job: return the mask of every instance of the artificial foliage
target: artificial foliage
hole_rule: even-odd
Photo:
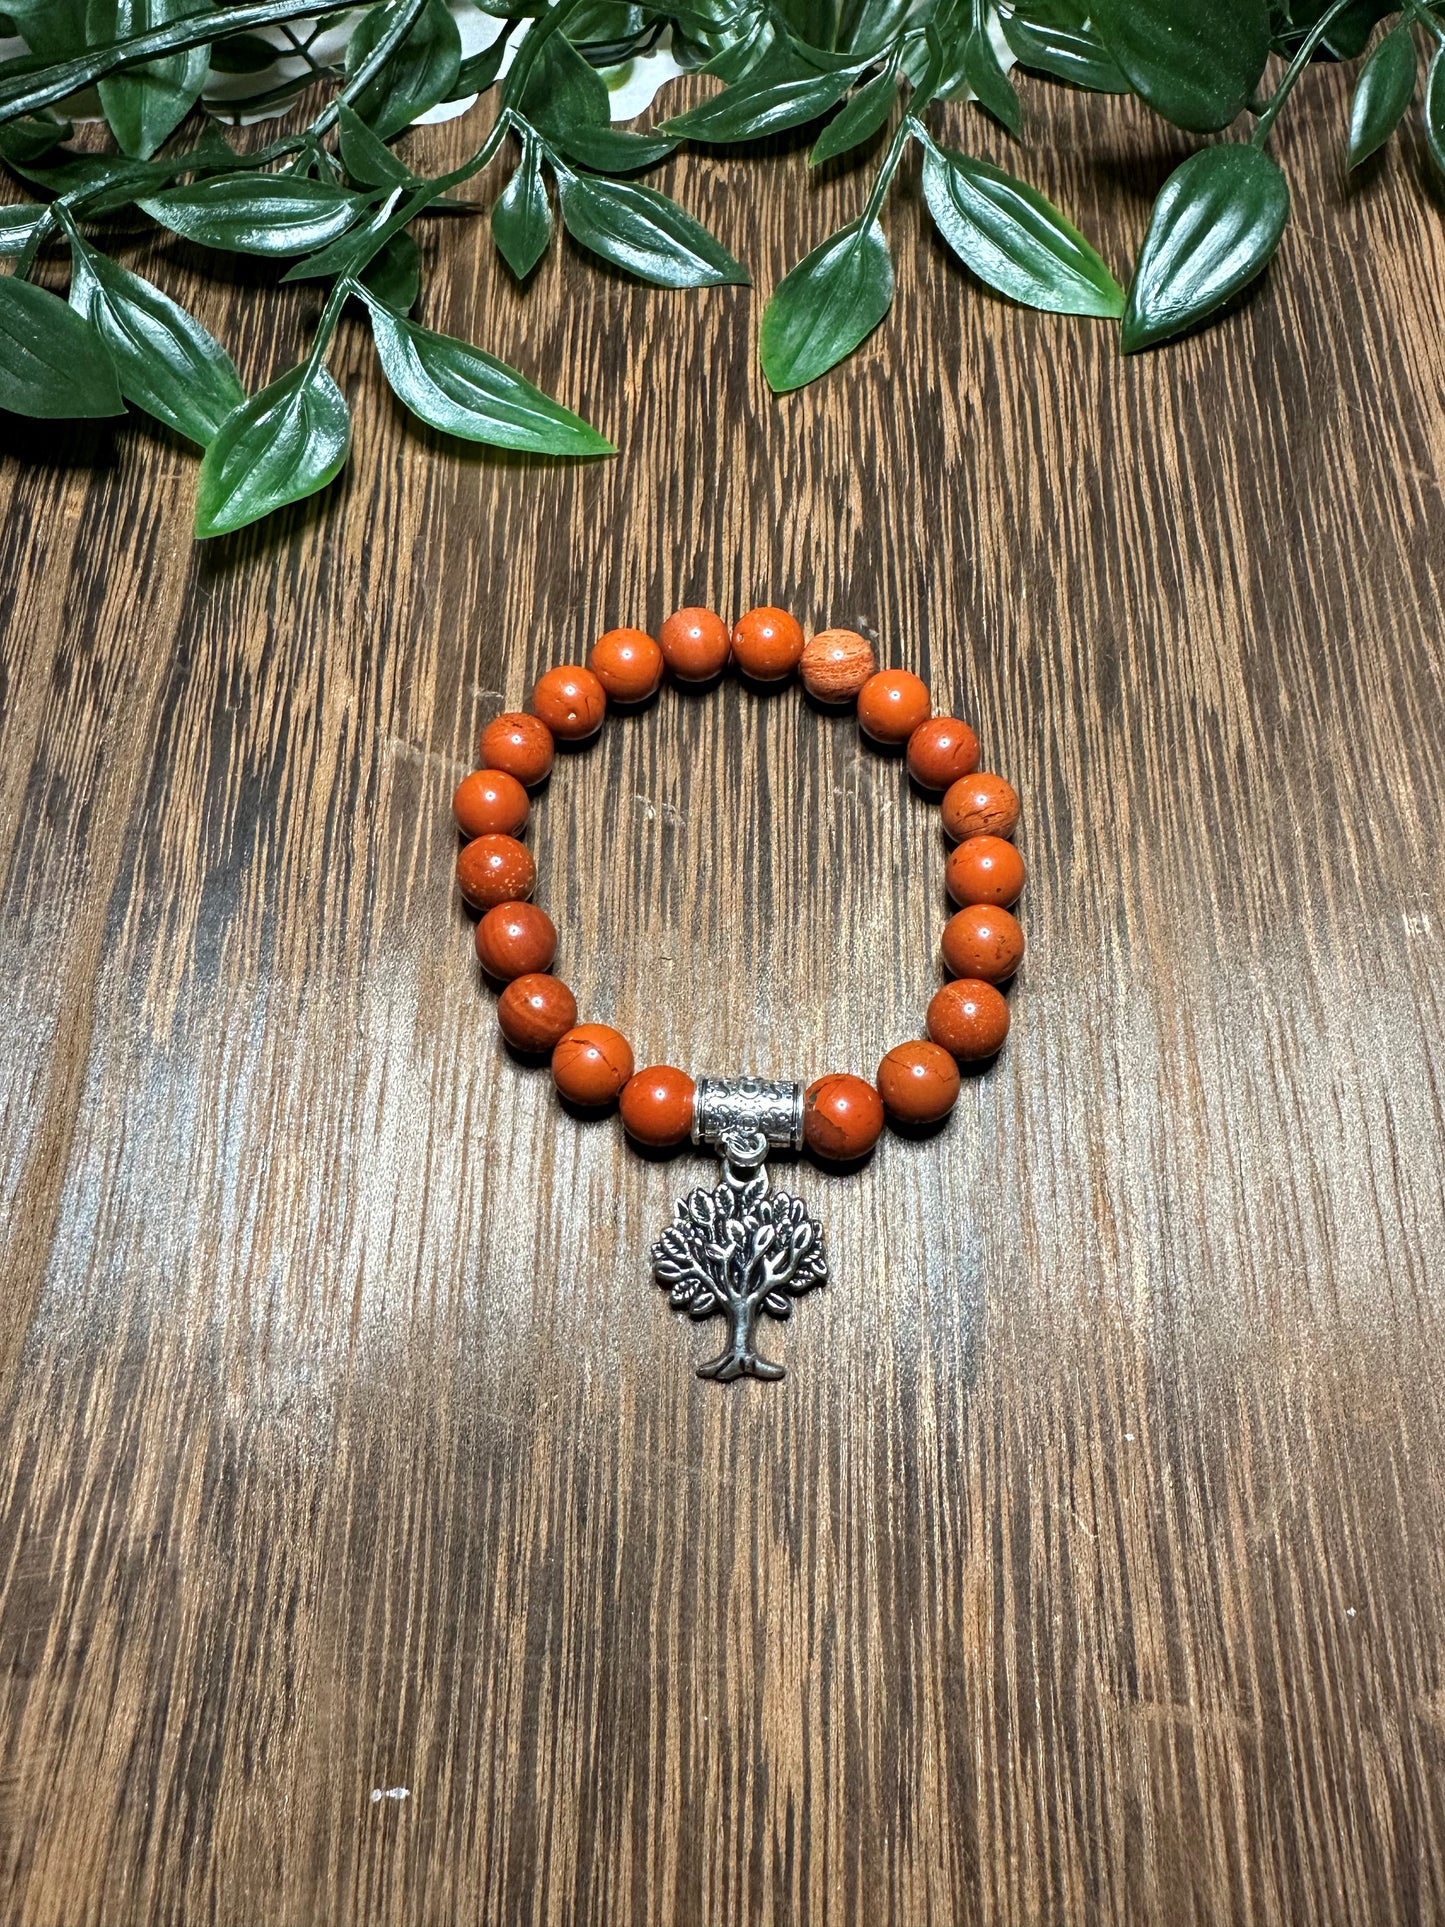
[[[417,324],[420,272],[413,226],[479,211],[465,186],[505,151],[515,164],[488,213],[494,242],[512,274],[525,282],[562,228],[582,250],[642,281],[673,290],[749,283],[749,271],[686,209],[639,178],[686,142],[715,161],[785,130],[816,127],[809,160],[857,167],[860,212],[790,269],[768,296],[758,332],[763,373],[778,394],[828,375],[884,320],[893,299],[893,263],[884,216],[901,159],[919,149],[923,195],[938,236],[980,282],[1017,303],[1115,326],[1126,354],[1183,334],[1218,312],[1267,265],[1289,220],[1289,187],[1268,146],[1277,118],[1312,59],[1358,62],[1345,152],[1356,167],[1387,143],[1419,94],[1429,153],[1445,171],[1445,9],[1414,0],[1402,8],[1359,0],[837,0],[696,0],[653,7],[602,0],[486,0],[502,31],[486,51],[464,58],[455,13],[441,0],[372,0],[337,14],[306,0],[266,0],[209,8],[200,0],[11,0],[7,24],[28,50],[0,67],[0,157],[24,197],[0,210],[0,407],[35,418],[105,417],[136,406],[200,447],[196,534],[223,535],[326,486],[349,458],[350,413],[326,360],[348,302],[367,318],[385,376],[406,407],[434,429],[477,442],[564,459],[611,453],[605,437],[484,349]],[[940,103],[966,100],[1023,144],[1022,90],[1037,79],[1141,100],[1203,141],[1162,184],[1126,286],[1090,242],[1026,180],[941,141]],[[271,258],[280,281],[316,280],[328,290],[305,360],[251,395],[227,352],[191,313],[112,256],[148,220],[205,249]],[[721,83],[692,109],[638,129],[612,124],[606,74],[658,46]],[[436,177],[414,172],[403,135],[423,113],[476,95],[479,141],[462,164]],[[285,82],[217,104],[207,81],[273,69],[279,51],[296,53]],[[102,115],[111,151],[73,146],[72,115]],[[315,104],[309,120],[276,137],[225,121],[289,111],[288,124]],[[68,262],[69,299],[54,291],[59,262]]]

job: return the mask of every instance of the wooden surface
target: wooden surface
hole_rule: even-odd
[[[1345,77],[1313,72],[1280,131],[1298,214],[1269,283],[1227,328],[1126,363],[1105,327],[1034,317],[981,294],[928,234],[910,172],[888,216],[900,281],[894,316],[842,375],[775,403],[756,372],[757,295],[649,293],[558,249],[519,296],[477,224],[431,229],[425,318],[506,355],[616,436],[617,461],[565,468],[466,452],[416,431],[388,399],[358,327],[332,358],[357,420],[353,469],[323,504],[199,551],[187,541],[195,460],[158,430],[4,428],[0,1082],[0,1919],[26,1927],[391,1923],[1351,1923],[1445,1919],[1441,750],[1445,245],[1419,142],[1344,183]],[[836,1282],[764,1334],[788,1379],[723,1389],[692,1376],[718,1332],[677,1321],[648,1277],[647,1245],[703,1161],[645,1162],[504,1056],[451,883],[450,792],[484,720],[608,624],[764,599],[876,632],[885,658],[923,671],[1025,793],[1029,952],[1006,1054],[930,1141],[886,1140],[860,1175],[795,1174],[828,1229]],[[627,1028],[645,1059],[794,1075],[859,1068],[920,1026],[943,909],[937,817],[845,723],[730,685],[704,700],[671,694],[559,768],[533,819],[542,883],[584,1011]],[[1177,143],[1141,110],[1028,84],[1032,174],[1125,268]],[[863,194],[856,174],[809,184],[801,143],[781,160],[682,158],[660,174],[767,286]],[[247,267],[207,284],[180,243],[130,256],[200,309],[254,379],[294,358],[318,301]],[[953,137],[1007,160],[1002,137],[953,108]],[[471,127],[418,136],[429,158],[459,151]]]

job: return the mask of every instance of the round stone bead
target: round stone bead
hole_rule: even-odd
[[[946,865],[946,883],[950,896],[960,905],[987,904],[1003,907],[1011,906],[1023,891],[1026,875],[1024,861],[1013,844],[996,836],[983,835],[966,838],[951,851]]]
[[[805,644],[800,659],[800,673],[807,692],[820,702],[841,704],[853,701],[877,670],[876,655],[864,636],[847,629],[831,629],[816,634]]]
[[[491,834],[517,835],[525,826],[529,815],[529,803],[524,786],[512,775],[499,769],[480,769],[464,777],[454,793],[453,802],[454,815],[462,833],[470,839]]]
[[[485,766],[509,774],[525,786],[532,787],[542,782],[550,772],[554,757],[554,741],[551,732],[538,717],[522,712],[507,712],[496,717],[482,732],[479,748],[480,761]]]
[[[720,674],[727,664],[731,651],[731,641],[727,627],[713,611],[689,606],[667,617],[659,634],[660,647],[668,667],[680,682],[705,682]]]
[[[550,918],[539,907],[524,901],[509,901],[495,905],[482,916],[475,929],[475,946],[479,962],[490,977],[506,982],[526,974],[548,971],[556,956],[558,934]]]
[[[950,716],[935,716],[921,724],[908,739],[906,755],[909,771],[917,783],[928,790],[945,791],[977,766],[979,746],[975,732],[967,723]]]
[[[953,783],[942,799],[941,816],[946,833],[956,841],[983,834],[1006,838],[1012,835],[1019,818],[1021,801],[1013,788],[1003,777],[988,771],[974,771]]]
[[[683,1072],[670,1066],[661,1065],[648,1067],[635,1073],[624,1086],[620,1098],[620,1113],[625,1130],[640,1143],[657,1149],[678,1144],[689,1136],[692,1126],[695,1095],[695,1082]]]
[[[552,1074],[559,1093],[576,1105],[599,1108],[616,1100],[633,1073],[634,1061],[630,1046],[617,1030],[602,1024],[580,1024],[568,1030],[555,1046],[552,1056]]]
[[[1008,1004],[996,988],[982,980],[960,979],[943,986],[929,1002],[926,1023],[931,1038],[961,1062],[973,1062],[991,1057],[1000,1049],[1007,1035],[1010,1020]]]
[[[945,966],[954,978],[971,978],[998,985],[1016,972],[1025,952],[1025,936],[1018,921],[1007,908],[984,903],[967,906],[956,912],[944,929],[941,948]]]
[[[880,672],[869,678],[858,694],[858,721],[865,733],[879,743],[890,745],[906,743],[916,729],[929,718],[931,701],[927,687],[918,677],[907,671],[892,670]]]
[[[878,1093],[866,1080],[847,1074],[832,1074],[815,1081],[804,1094],[804,1141],[820,1157],[835,1161],[845,1161],[862,1157],[875,1146],[884,1124],[884,1108]]]
[[[459,853],[456,866],[457,881],[462,895],[472,907],[485,910],[501,903],[529,898],[535,885],[535,863],[528,849],[513,837],[501,834],[487,834],[468,842]]]
[[[545,973],[527,973],[509,982],[498,999],[498,1022],[505,1038],[515,1049],[530,1054],[550,1053],[564,1035],[576,1025],[578,1013],[575,998],[569,987],[556,977]]]
[[[748,611],[734,627],[731,642],[733,658],[744,673],[758,681],[778,681],[787,678],[798,664],[804,648],[804,633],[794,618],[780,609],[764,606]]]
[[[546,672],[533,687],[532,709],[557,738],[567,741],[581,741],[593,735],[600,727],[605,715],[607,698],[602,683],[590,670],[577,665],[563,665]]]
[[[664,668],[664,658],[658,643],[645,632],[629,628],[619,628],[607,632],[596,641],[589,655],[589,667],[610,700],[623,703],[639,703],[650,697],[659,686]]]
[[[893,1047],[880,1062],[876,1084],[888,1116],[895,1124],[926,1125],[938,1122],[951,1111],[960,1090],[960,1077],[954,1058],[937,1044],[925,1041],[911,1041]]]

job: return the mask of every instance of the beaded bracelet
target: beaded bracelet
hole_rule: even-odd
[[[906,670],[880,671],[867,639],[847,629],[829,629],[806,640],[796,620],[767,606],[746,613],[731,632],[714,612],[690,607],[669,616],[656,638],[636,629],[609,630],[592,648],[587,665],[546,671],[534,687],[531,712],[500,714],[481,733],[479,767],[457,786],[452,807],[465,842],[455,868],[461,895],[479,915],[474,945],[485,974],[502,985],[497,1014],[506,1042],[525,1056],[549,1055],[557,1091],[577,1107],[600,1111],[616,1102],[626,1133],[643,1146],[665,1149],[690,1139],[717,1151],[725,1167],[721,1184],[681,1199],[651,1258],[674,1308],[697,1318],[727,1316],[728,1344],[698,1375],[721,1380],[783,1377],[783,1367],[756,1355],[754,1337],[757,1315],[787,1316],[793,1299],[828,1276],[820,1227],[797,1198],[768,1188],[763,1162],[773,1147],[807,1148],[830,1163],[854,1163],[872,1151],[887,1120],[905,1128],[939,1124],[960,1092],[959,1064],[986,1061],[1001,1048],[1009,1027],[1009,1008],[998,986],[1013,976],[1024,954],[1024,934],[1010,910],[1025,884],[1024,863],[1011,842],[1020,800],[1005,778],[978,769],[979,745],[972,728],[955,717],[933,715],[927,685]],[[856,704],[860,728],[879,745],[902,748],[913,781],[940,798],[943,825],[954,845],[947,862],[946,887],[959,908],[943,930],[942,957],[950,976],[926,1009],[927,1039],[900,1043],[884,1055],[873,1083],[851,1074],[827,1074],[811,1084],[692,1077],[669,1065],[636,1069],[630,1043],[608,1024],[580,1023],[572,990],[552,973],[558,934],[546,913],[531,902],[536,864],[520,837],[531,811],[528,795],[552,770],[555,741],[581,742],[598,732],[610,702],[637,706],[657,692],[665,670],[689,685],[716,680],[731,661],[753,682],[778,683],[799,670],[805,688],[821,704]]]

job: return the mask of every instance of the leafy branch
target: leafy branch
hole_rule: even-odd
[[[811,167],[875,154],[858,214],[782,277],[761,315],[760,361],[779,394],[818,379],[854,351],[883,320],[895,296],[886,207],[906,155],[917,153],[924,201],[939,237],[979,282],[1025,307],[1118,323],[1125,353],[1149,347],[1213,317],[1267,266],[1289,222],[1290,189],[1267,145],[1302,76],[1316,59],[1360,60],[1346,147],[1352,169],[1386,146],[1417,95],[1421,42],[1429,55],[1422,113],[1429,151],[1445,172],[1445,24],[1426,0],[865,0],[356,0],[342,17],[317,0],[269,0],[196,10],[197,0],[13,0],[10,14],[30,51],[0,67],[0,159],[35,197],[0,208],[0,252],[14,261],[0,281],[0,406],[35,417],[104,417],[136,405],[202,448],[196,533],[223,534],[326,486],[348,459],[351,421],[326,360],[345,312],[361,315],[396,396],[429,427],[469,440],[561,458],[611,453],[604,436],[487,352],[412,321],[421,286],[413,224],[477,207],[461,190],[509,147],[515,160],[490,209],[491,236],[512,274],[525,284],[561,228],[598,260],[659,288],[694,289],[748,283],[747,269],[678,202],[635,179],[686,142],[714,153],[812,126]],[[1019,141],[1026,128],[1020,73],[1105,94],[1135,94],[1175,126],[1206,136],[1251,122],[1247,137],[1199,146],[1160,189],[1126,289],[1091,243],[1031,184],[943,139],[953,103],[969,102]],[[277,260],[282,281],[322,281],[327,295],[304,360],[249,398],[225,349],[173,298],[110,258],[106,242],[140,214],[202,248]],[[697,104],[642,131],[612,123],[607,73],[660,47],[722,84]],[[396,143],[422,114],[494,95],[491,125],[461,165],[435,177],[416,173]],[[287,106],[310,88],[324,96],[309,120],[255,146],[233,146],[216,122]],[[96,99],[116,146],[104,154],[73,148],[67,113],[94,113]],[[467,55],[457,20],[493,12],[496,37]],[[70,267],[68,301],[34,278],[55,255]]]

